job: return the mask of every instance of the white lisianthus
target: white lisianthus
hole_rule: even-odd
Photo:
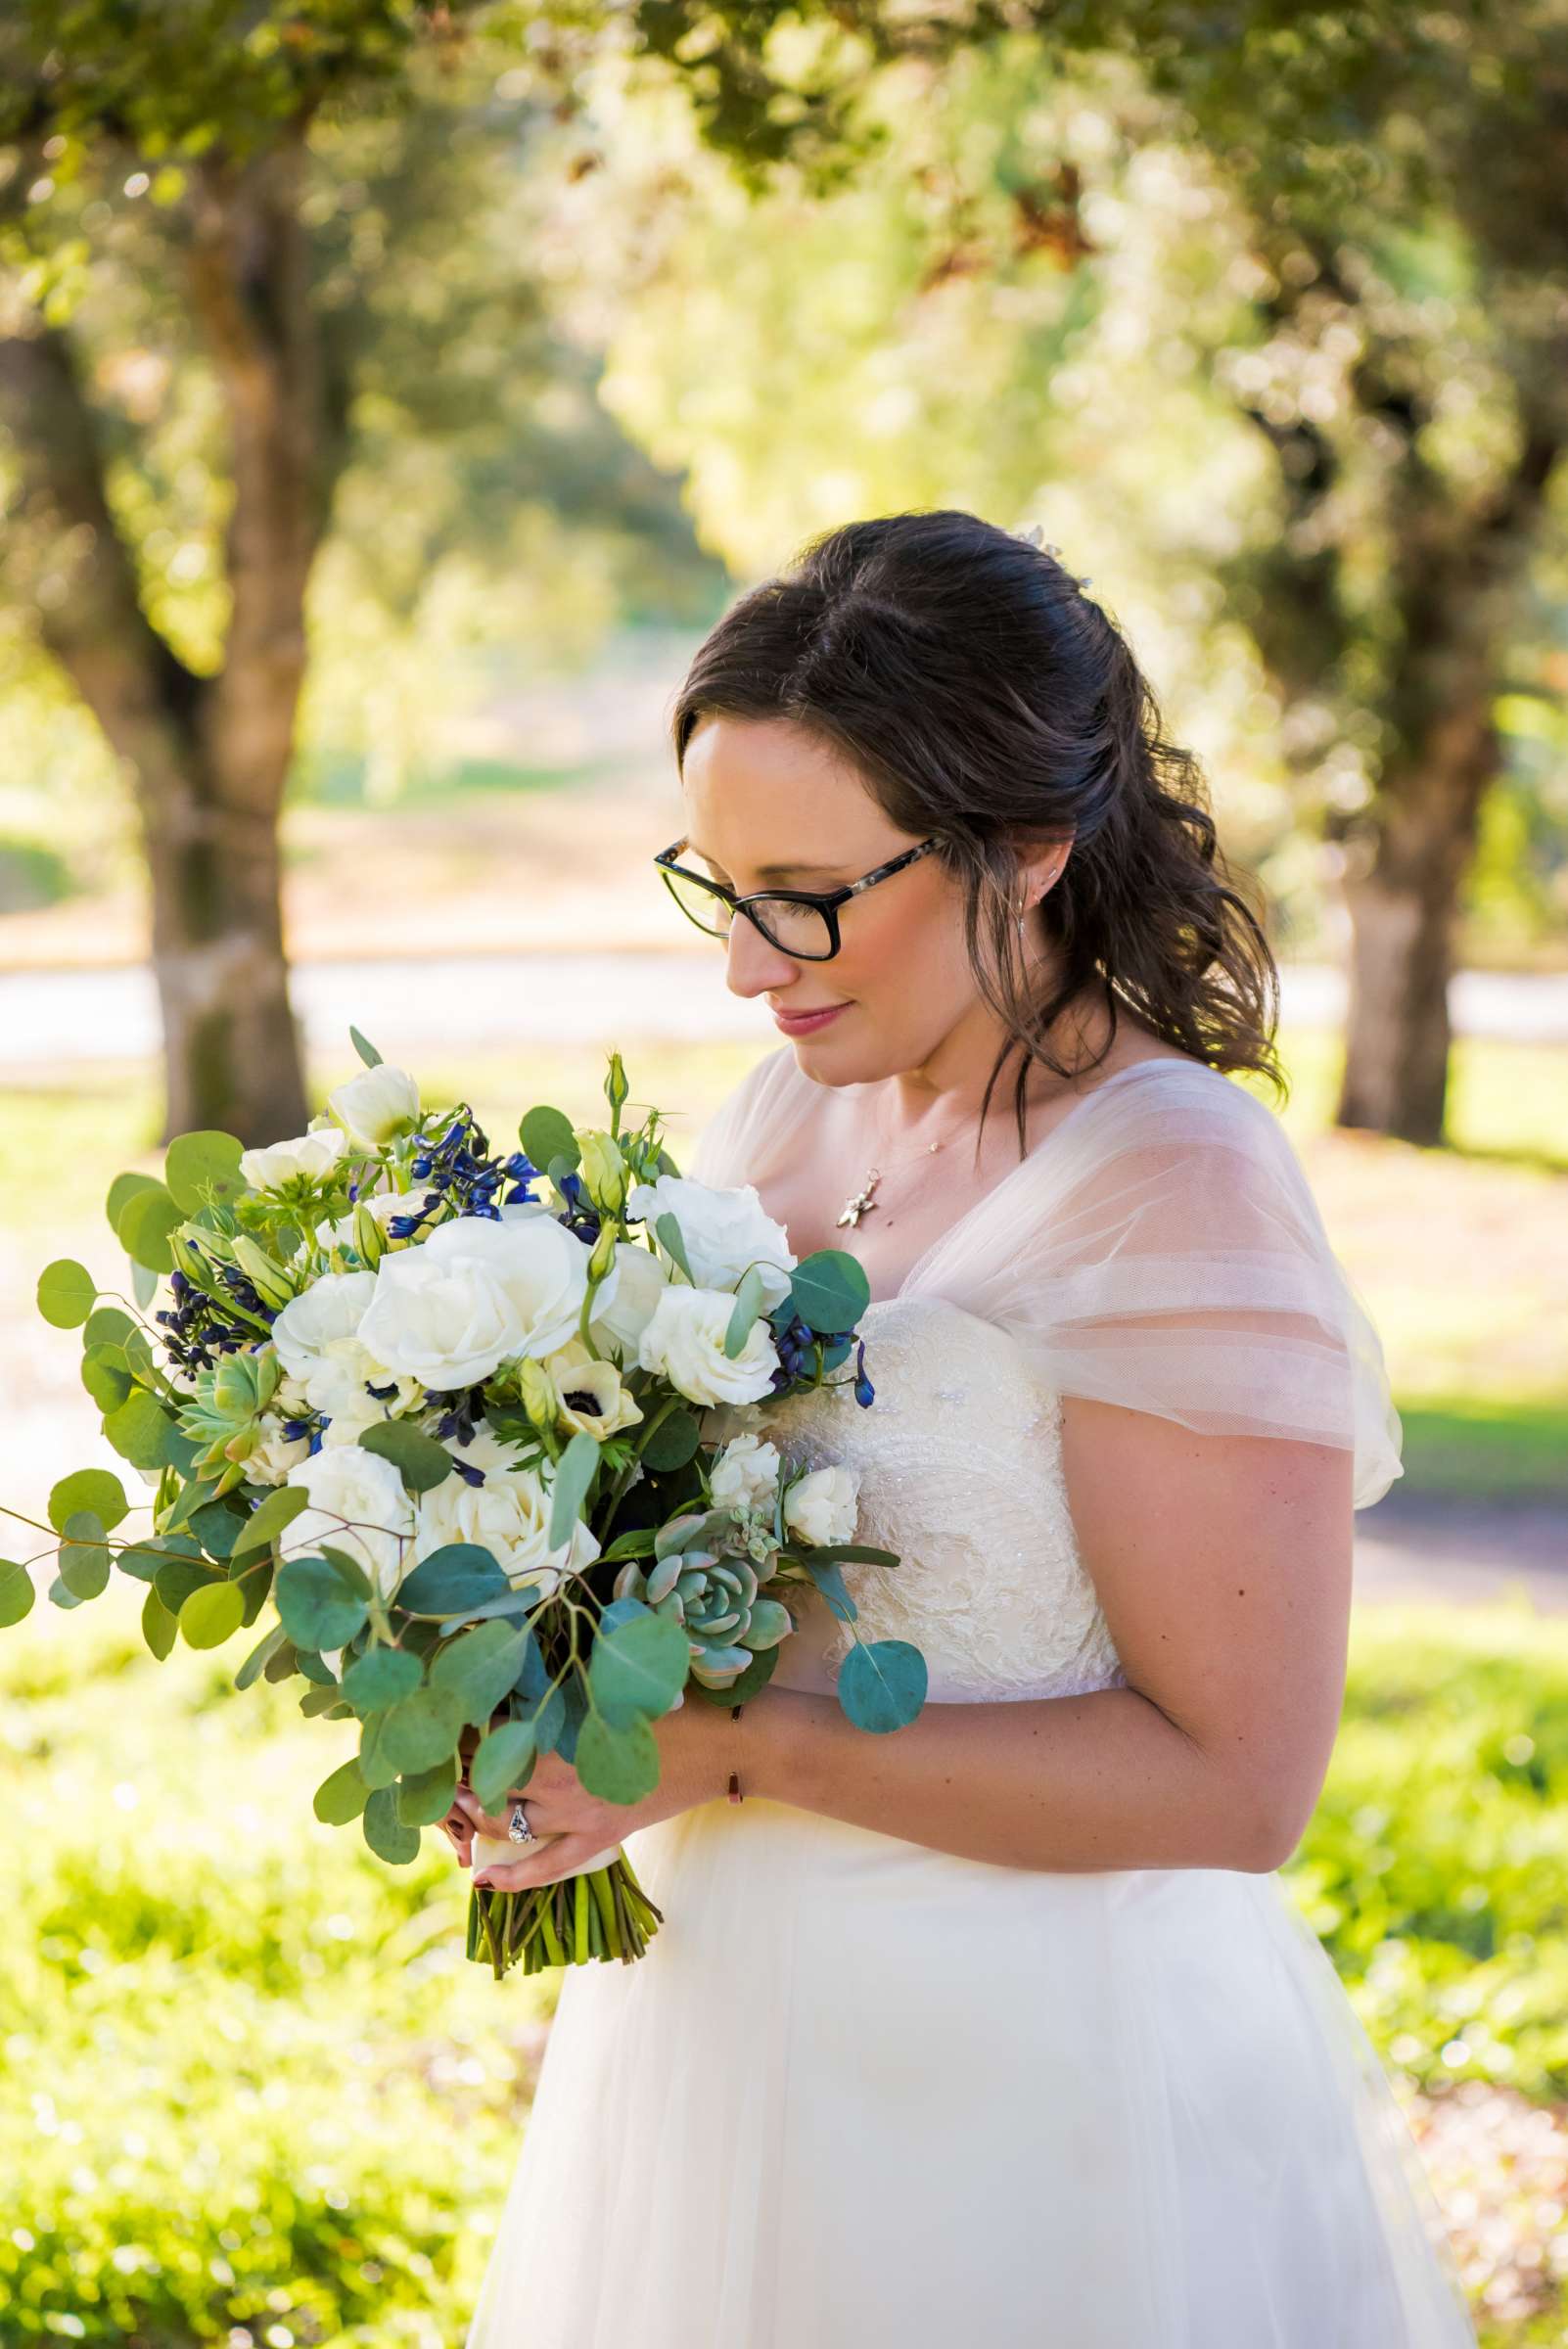
[[[544,1359],[542,1365],[554,1383],[558,1404],[558,1424],[575,1432],[586,1432],[601,1441],[644,1420],[643,1410],[624,1383],[616,1363],[592,1357],[580,1338],[576,1338]]]
[[[786,1495],[783,1515],[786,1528],[811,1546],[853,1542],[857,1517],[858,1479],[854,1471],[842,1465],[831,1465],[808,1472]]]
[[[240,1170],[247,1183],[256,1190],[274,1189],[294,1177],[303,1177],[312,1181],[322,1181],[347,1148],[347,1137],[340,1130],[327,1131],[308,1131],[304,1135],[244,1150],[239,1159]]]
[[[500,1441],[485,1419],[479,1420],[470,1444],[447,1446],[454,1458],[483,1474],[484,1482],[476,1487],[456,1471],[418,1497],[415,1561],[451,1543],[473,1543],[490,1551],[515,1589],[532,1588],[549,1597],[558,1589],[566,1574],[581,1572],[600,1554],[601,1543],[588,1526],[578,1517],[568,1544],[551,1549],[547,1539],[553,1493],[534,1468],[518,1467],[516,1448]]]
[[[364,1566],[383,1600],[392,1599],[409,1561],[409,1539],[414,1533],[414,1510],[397,1469],[389,1461],[352,1445],[320,1451],[290,1469],[284,1483],[305,1490],[309,1504],[284,1528],[277,1541],[283,1557],[315,1555],[327,1546],[341,1549]]]
[[[635,1359],[638,1341],[669,1278],[659,1256],[642,1244],[619,1240],[615,1244],[615,1262],[605,1281],[595,1290],[589,1333],[597,1345]]]
[[[286,1415],[273,1409],[260,1414],[257,1424],[262,1437],[244,1461],[245,1475],[254,1483],[275,1486],[286,1482],[291,1470],[309,1456],[309,1435],[290,1439],[284,1433]]]
[[[417,1122],[421,1105],[416,1079],[403,1070],[385,1063],[365,1069],[328,1094],[328,1109],[350,1142],[362,1151],[376,1151]]]
[[[735,1305],[732,1295],[723,1291],[671,1284],[666,1287],[638,1342],[637,1365],[667,1378],[685,1399],[704,1405],[756,1402],[770,1393],[779,1361],[769,1323],[761,1316],[754,1322],[738,1355],[731,1359],[724,1351],[724,1336]]]
[[[470,1258],[456,1261],[438,1255],[433,1241],[384,1258],[372,1279],[375,1292],[358,1330],[361,1342],[394,1373],[419,1381],[427,1390],[445,1391],[466,1387],[490,1376],[502,1360],[525,1352],[526,1330],[504,1287],[483,1265]]]
[[[478,1272],[503,1292],[521,1337],[509,1352],[538,1359],[550,1354],[576,1334],[587,1287],[588,1249],[553,1216],[525,1212],[522,1216],[459,1217],[437,1227],[418,1253],[454,1279]]]
[[[780,1465],[780,1452],[771,1441],[747,1432],[727,1444],[715,1459],[709,1482],[714,1504],[740,1510],[772,1506]]]
[[[352,1273],[324,1273],[278,1313],[272,1324],[272,1339],[285,1371],[302,1382],[334,1342],[354,1336],[376,1291],[376,1274],[363,1270]]]
[[[688,1178],[665,1174],[654,1182],[634,1184],[628,1196],[626,1214],[643,1219],[652,1237],[658,1215],[671,1212],[679,1226],[695,1287],[734,1292],[744,1272],[754,1264],[762,1282],[763,1311],[771,1311],[789,1294],[789,1274],[798,1264],[783,1226],[766,1215],[755,1185],[720,1188]]]

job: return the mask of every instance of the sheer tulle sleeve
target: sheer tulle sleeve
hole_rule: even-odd
[[[811,1082],[800,1076],[790,1045],[782,1045],[756,1063],[731,1089],[713,1114],[681,1171],[692,1178],[720,1188],[741,1187],[758,1179],[787,1136],[792,1115],[787,1098],[792,1081],[798,1085]],[[799,1099],[796,1095],[795,1114],[799,1116]]]
[[[1053,1390],[1167,1416],[1198,1432],[1294,1438],[1354,1450],[1354,1507],[1370,1506],[1401,1473],[1402,1425],[1392,1401],[1380,1340],[1367,1309],[1330,1245],[1303,1169],[1285,1131],[1265,1102],[1215,1071],[1168,1061],[1137,1064],[1096,1087],[914,1268],[914,1285],[935,1288],[1014,1332]]]

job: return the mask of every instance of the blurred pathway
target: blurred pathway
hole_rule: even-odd
[[[775,1036],[764,1003],[743,1001],[726,990],[719,949],[537,952],[297,963],[292,991],[310,1050],[340,1049],[351,1021],[392,1054],[449,1042],[455,1034],[473,1050],[537,1040],[592,1045],[635,1035],[692,1041]],[[160,1047],[157,1000],[150,970],[138,965],[0,972],[0,1072],[33,1072],[85,1062],[152,1060]],[[1568,976],[1462,972],[1452,982],[1450,1001],[1456,1032],[1539,1041],[1568,1041]],[[1303,1027],[1336,1027],[1344,1021],[1344,976],[1331,966],[1300,965],[1281,969],[1282,1020]]]

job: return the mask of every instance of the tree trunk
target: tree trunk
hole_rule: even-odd
[[[151,878],[153,962],[162,1017],[166,1073],[165,1134],[213,1125],[252,1143],[302,1131],[308,1116],[298,1028],[290,1005],[281,915],[279,852],[276,825],[203,800],[186,778],[168,777],[153,805],[143,802],[143,832]]]
[[[223,393],[234,492],[225,545],[231,611],[222,669],[208,678],[191,672],[150,622],[139,598],[136,564],[109,506],[96,421],[71,341],[41,323],[0,342],[0,410],[20,454],[22,493],[7,563],[22,588],[49,578],[53,592],[35,599],[42,640],[69,674],[135,785],[152,882],[153,956],[165,1032],[165,1133],[216,1126],[253,1144],[301,1130],[308,1114],[297,1027],[290,1008],[283,936],[277,830],[306,656],[303,610],[310,566],[324,525],[334,465],[324,423],[324,378],[301,217],[303,125],[275,149],[243,167],[211,155],[192,174],[188,254],[190,305]]]
[[[1481,805],[1498,767],[1498,745],[1484,706],[1467,725],[1454,724],[1426,748],[1428,755],[1385,775],[1375,837],[1349,842],[1343,891],[1352,925],[1345,1063],[1335,1116],[1338,1126],[1370,1129],[1411,1142],[1436,1146],[1446,1140],[1447,1075],[1452,1035],[1448,1001],[1455,919],[1462,880],[1474,852]]]

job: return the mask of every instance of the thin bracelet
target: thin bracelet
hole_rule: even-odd
[[[728,1798],[730,1802],[737,1803],[744,1799],[740,1789],[738,1772],[731,1770],[728,1781]],[[743,1709],[743,1703],[738,1703],[731,1708],[731,1721],[739,1721]]]

